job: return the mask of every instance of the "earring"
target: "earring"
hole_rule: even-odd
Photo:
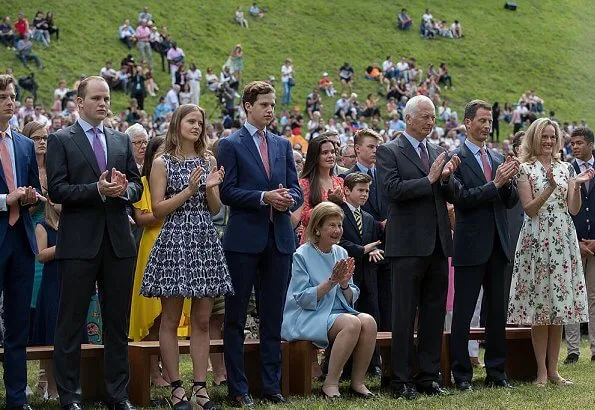
[[[318,236],[320,236],[320,231],[315,231],[315,235]]]

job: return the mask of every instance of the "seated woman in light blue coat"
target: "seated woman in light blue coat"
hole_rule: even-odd
[[[339,378],[346,362],[353,353],[353,363],[351,379],[351,391],[356,395],[367,398],[375,396],[364,386],[364,380],[375,346],[377,328],[375,320],[368,314],[357,312],[353,307],[359,295],[359,288],[353,284],[354,260],[348,257],[347,251],[337,245],[342,236],[344,214],[340,207],[330,202],[322,202],[313,209],[306,233],[306,243],[297,249],[293,257],[292,275],[287,294],[281,333],[282,338],[289,341],[308,340],[319,347],[325,348],[332,343],[327,376],[322,387],[323,394],[327,397],[334,398],[339,397]]]

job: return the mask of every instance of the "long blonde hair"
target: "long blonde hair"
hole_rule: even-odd
[[[545,128],[550,125],[554,127],[556,139],[552,157],[555,161],[560,162],[561,158],[560,152],[563,144],[561,131],[557,123],[548,118],[541,118],[534,121],[527,130],[522,141],[520,148],[520,162],[532,162],[536,161],[541,152],[541,145],[542,135]]]
[[[167,154],[179,160],[184,160],[185,158],[181,151],[180,136],[180,132],[182,119],[192,112],[199,111],[203,118],[203,126],[198,140],[194,144],[194,149],[199,156],[204,156],[207,149],[206,126],[206,114],[204,109],[194,104],[185,104],[178,107],[173,113],[163,146],[163,153]]]

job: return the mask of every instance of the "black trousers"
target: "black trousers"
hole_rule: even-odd
[[[82,340],[81,328],[85,323],[91,295],[98,283],[103,326],[105,382],[109,400],[114,403],[128,398],[127,390],[129,379],[128,346],[128,336],[131,296],[136,258],[119,258],[115,255],[106,229],[98,255],[91,259],[66,259],[58,260],[58,269],[62,279],[61,292],[55,337],[54,358],[55,374],[60,400],[62,406],[81,401],[80,374],[80,347]]]
[[[446,299],[448,284],[448,261],[442,250],[439,239],[437,239],[433,254],[423,257],[405,257],[391,258],[393,301],[393,316],[391,358],[392,372],[391,388],[396,389],[413,384],[427,386],[434,382],[438,382],[441,349],[446,307]],[[415,318],[419,311],[417,346],[414,344]]]
[[[508,263],[507,259],[501,247],[499,238],[494,238],[495,245],[491,255],[486,263],[473,266],[456,266],[454,280],[455,295],[454,299],[450,349],[451,353],[452,373],[457,384],[464,381],[471,382],[473,375],[473,370],[469,359],[468,346],[470,324],[477,301],[481,286],[484,288],[483,299],[483,312],[485,319],[486,334],[485,355],[484,359],[488,379],[494,381],[506,380],[505,369],[506,347],[506,316],[507,306],[503,297],[505,285],[505,269]]]

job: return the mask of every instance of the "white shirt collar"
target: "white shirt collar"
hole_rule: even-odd
[[[6,137],[8,137],[12,139],[13,138],[12,134],[12,130],[11,129],[9,125],[7,129],[3,131],[5,133]]]
[[[587,163],[592,167],[593,167],[595,160],[593,156],[591,156],[591,157],[588,161],[584,161],[577,158],[576,160],[579,166],[584,166],[585,163]]]
[[[345,205],[346,203],[347,205],[353,214],[353,212],[357,209],[361,214],[361,211],[359,207],[357,208],[350,204],[349,202],[345,201]]]

